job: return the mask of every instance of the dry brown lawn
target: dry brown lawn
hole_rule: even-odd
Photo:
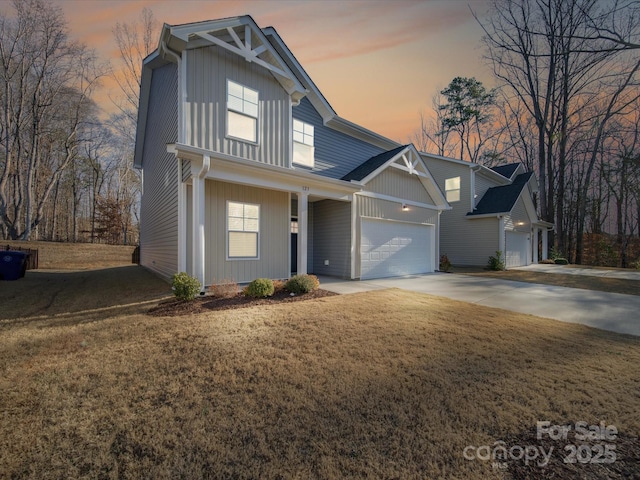
[[[171,318],[147,316],[148,307],[168,292],[168,286],[138,267],[60,274],[56,277],[35,277],[39,272],[28,272],[25,281],[0,283],[0,478],[189,478],[405,478],[623,478],[639,478],[638,439],[640,426],[640,339],[396,289]],[[510,445],[536,445],[530,434],[539,419],[563,425],[578,421],[613,424],[620,431],[615,465],[561,465],[565,451],[554,452],[555,467],[523,469],[522,461],[511,461],[507,470],[492,468],[491,463],[463,458],[464,446],[492,445],[502,439]],[[67,281],[75,291],[55,290]],[[24,296],[31,295],[21,304],[16,295]]]
[[[454,267],[453,272],[468,275],[489,277],[499,279],[559,286],[633,295],[640,295],[640,281],[614,278],[579,275],[549,273],[518,270],[496,271],[485,270],[481,268],[466,267]]]

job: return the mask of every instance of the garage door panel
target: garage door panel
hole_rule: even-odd
[[[361,273],[360,277],[364,279],[425,273],[433,271],[430,258],[432,253],[433,239],[433,226],[381,220],[363,219],[361,233]]]
[[[506,234],[506,241],[505,264],[507,268],[527,265],[530,263],[529,256],[530,235],[528,233],[518,232],[508,232]]]

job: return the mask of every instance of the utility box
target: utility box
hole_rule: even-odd
[[[17,280],[25,276],[27,264],[26,262],[28,254],[23,252],[7,250],[8,251],[0,251],[0,280]]]

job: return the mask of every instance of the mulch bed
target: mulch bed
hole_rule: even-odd
[[[234,309],[263,305],[271,305],[280,303],[301,301],[337,295],[336,293],[321,289],[316,290],[305,294],[293,295],[286,291],[282,291],[275,293],[271,297],[263,298],[254,298],[246,296],[240,293],[230,297],[220,297],[206,296],[198,297],[194,300],[190,302],[173,299],[162,302],[156,306],[152,307],[147,313],[152,316],[178,316],[198,314],[210,311],[214,311]]]

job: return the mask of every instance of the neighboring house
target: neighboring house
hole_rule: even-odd
[[[359,279],[431,272],[438,268],[441,211],[450,208],[414,145],[401,145],[339,117],[314,84],[273,28],[262,29],[248,16],[173,26],[163,25],[158,50],[144,60],[134,164],[143,172],[143,192],[141,204],[141,264],[165,277],[185,270],[207,285],[231,280],[244,283],[260,277],[287,278],[293,273],[309,273]]]
[[[537,180],[533,172],[526,172],[519,162],[491,168],[468,162],[422,153],[422,157],[445,196],[452,209],[441,215],[440,253],[447,256],[453,265],[487,265],[490,256],[495,256],[497,251],[501,251],[507,268],[528,265],[548,257],[548,231],[553,228],[553,224],[538,219],[534,202],[534,195],[538,190]]]

